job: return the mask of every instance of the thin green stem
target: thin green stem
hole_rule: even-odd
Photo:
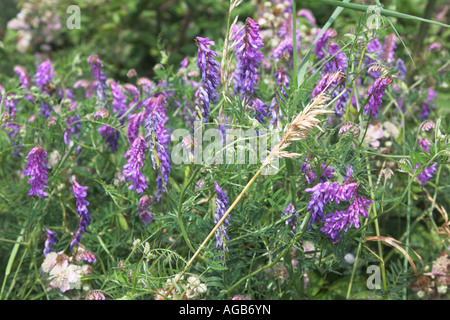
[[[182,211],[183,201],[184,195],[187,189],[194,179],[199,171],[201,167],[197,167],[181,191],[179,200],[177,216],[181,231],[186,242],[186,243],[192,252],[196,251],[192,245],[188,236],[186,232],[182,218]]]

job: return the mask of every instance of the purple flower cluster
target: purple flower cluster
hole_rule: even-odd
[[[256,114],[255,119],[260,123],[263,125],[264,125],[264,118],[269,116],[268,112],[269,107],[263,102],[258,98],[254,98],[250,103],[250,104],[254,109]]]
[[[139,129],[142,124],[143,124],[145,117],[146,113],[145,111],[141,111],[141,112],[134,114],[129,117],[129,121],[127,129],[127,133],[128,141],[131,143],[136,139],[139,133]]]
[[[327,29],[316,42],[315,45],[315,52],[318,59],[319,60],[320,60],[326,57],[326,49],[328,40],[336,36],[336,31],[332,29]],[[319,29],[318,31],[317,29],[316,38],[319,33],[320,33],[321,29]]]
[[[437,169],[438,165],[437,161],[430,166],[424,168],[418,176],[417,179],[421,184],[423,186],[425,186],[427,181],[434,177],[436,169]],[[416,169],[421,167],[419,164],[416,164]]]
[[[280,39],[282,39],[278,44],[272,51],[273,57],[275,62],[277,62],[281,59],[285,61],[287,66],[292,67],[293,45],[293,23],[292,14],[288,14],[281,27],[278,33]],[[301,40],[301,33],[297,31],[296,34],[297,52],[300,48]],[[297,21],[297,30],[299,30],[299,21]]]
[[[437,93],[433,88],[428,88],[427,93],[427,97],[425,101],[423,102],[422,106],[421,113],[419,116],[422,121],[426,118],[427,118],[431,111],[431,107],[435,108],[436,105]]]
[[[306,162],[302,164],[301,169],[305,172],[305,176],[307,181],[309,184],[313,184],[316,180],[317,178],[317,174],[312,169],[310,164],[306,161]],[[322,164],[321,167],[321,174],[319,180],[320,184],[325,182],[329,179],[333,178],[335,170],[332,168],[326,165]]]
[[[197,37],[195,38],[198,48],[197,67],[201,70],[202,82],[195,95],[198,99],[196,107],[198,111],[198,117],[202,119],[206,123],[209,115],[210,103],[215,101],[215,90],[218,86],[220,81],[220,70],[219,72],[220,64],[212,58],[219,55],[207,46],[213,46],[215,43],[208,38]]]
[[[54,70],[49,59],[38,65],[36,74],[34,76],[36,85],[41,88],[41,91],[44,95],[51,96],[52,92],[48,88],[48,86],[51,82],[54,77]],[[52,109],[50,105],[45,101],[41,101],[41,109],[40,113],[46,118],[48,118]]]
[[[100,132],[103,139],[106,139],[106,141],[109,146],[112,153],[117,152],[118,142],[120,138],[120,132],[116,129],[110,126],[106,125],[102,126],[98,129],[98,132]]]
[[[23,169],[24,176],[30,176],[29,184],[32,185],[28,195],[36,195],[41,198],[46,197],[47,193],[43,190],[47,188],[47,179],[48,175],[46,166],[45,165],[48,161],[46,160],[47,154],[45,150],[41,147],[34,147],[28,154],[26,158],[28,162],[24,171]]]
[[[258,50],[264,46],[264,44],[260,36],[259,24],[249,17],[248,17],[245,24],[244,33],[239,42],[235,48],[235,53],[237,61],[236,79],[238,92],[244,95],[250,95],[254,93],[254,88],[257,84],[258,76],[257,71],[264,55]],[[239,34],[237,34],[234,40],[238,40]]]
[[[112,103],[113,113],[118,113],[119,117],[123,115],[126,111],[128,108],[127,103],[126,105],[127,100],[125,96],[122,88],[115,82],[111,82],[110,87],[111,85],[111,92],[113,99]]]
[[[289,203],[285,210],[283,211],[281,215],[283,216],[287,216],[290,218],[286,219],[286,225],[289,225],[291,229],[293,234],[297,233],[296,232],[297,224],[297,217],[298,215],[293,203]]]
[[[369,87],[368,93],[370,97],[368,103],[364,107],[363,113],[367,115],[370,114],[376,119],[382,104],[382,100],[385,94],[386,87],[392,83],[392,79],[388,77],[378,77],[373,84]]]
[[[225,193],[220,187],[216,181],[214,183],[214,187],[216,194],[215,224],[217,224],[222,218],[228,209],[229,205],[230,205],[228,196]],[[219,227],[215,232],[216,240],[216,248],[218,252],[224,250],[228,253],[228,249],[225,241],[230,241],[227,233],[227,229],[229,226],[228,216]],[[220,257],[222,261],[224,258],[223,253]]]
[[[145,158],[146,142],[143,136],[139,135],[135,140],[128,151],[124,155],[125,158],[129,157],[128,162],[123,167],[123,172],[126,179],[132,181],[132,184],[127,189],[133,190],[135,189],[137,193],[141,193],[148,188],[145,182],[145,178],[141,171],[141,167],[143,167],[143,159]]]
[[[324,220],[324,225],[320,230],[333,242],[337,242],[340,238],[339,231],[344,230],[345,233],[353,224],[356,228],[360,228],[359,221],[359,215],[368,218],[369,216],[368,211],[370,204],[374,202],[359,195],[356,195],[347,210],[340,211],[336,210],[334,214],[327,214]]]
[[[90,225],[92,219],[88,211],[87,207],[90,203],[85,199],[87,195],[86,189],[87,191],[88,187],[86,186],[81,186],[77,181],[73,181],[73,191],[76,201],[76,211],[80,217],[79,226],[77,231],[73,239],[70,244],[70,249],[72,250],[74,245],[79,245],[81,238],[82,233],[86,232],[86,228]]]
[[[170,159],[170,155],[168,149],[170,137],[165,126],[167,120],[166,109],[164,108],[165,100],[164,96],[160,95],[160,96],[151,100],[147,108],[148,114],[145,120],[145,126],[146,134],[145,139],[147,142],[148,151],[150,152],[153,165],[153,169],[157,172],[156,184],[157,192],[156,190],[155,200],[157,203],[161,199],[162,193],[166,193],[166,188],[171,170]]]
[[[46,240],[44,245],[44,249],[43,251],[44,257],[48,255],[47,254],[54,251],[52,247],[52,245],[56,243],[56,238],[55,240],[56,232],[53,231],[47,228],[45,230],[47,235]]]
[[[425,139],[420,139],[419,138],[418,143],[421,149],[425,151],[425,152],[429,154],[430,152],[430,148],[428,148],[432,145],[428,138],[423,138]]]
[[[97,55],[90,55],[87,60],[91,68],[90,69],[93,78],[95,82],[95,87],[98,100],[96,104],[98,107],[99,103],[102,103],[102,107],[106,107],[107,102],[106,99],[106,93],[107,89],[106,82],[106,77],[104,73],[100,68],[104,67],[102,62]]]
[[[367,218],[369,204],[374,202],[365,198],[358,194],[358,184],[352,180],[352,169],[350,165],[347,169],[347,176],[342,184],[327,181],[310,188],[305,189],[305,192],[313,194],[307,206],[307,211],[311,211],[311,218],[309,226],[310,229],[312,224],[318,222],[326,222],[321,230],[331,241],[336,242],[340,239],[339,231],[343,230],[346,232],[348,228],[354,225],[359,229],[359,214]],[[343,211],[337,211],[333,214],[324,215],[324,208],[325,204],[334,202],[338,204],[341,202],[350,202],[348,209]]]
[[[333,58],[324,65],[323,71],[324,73],[328,73],[334,71],[339,71],[344,72],[347,67],[347,59],[344,52],[339,50],[341,50],[341,49],[337,44],[332,41],[330,41],[329,47],[328,52],[329,50],[329,56]]]
[[[153,201],[153,198],[148,196],[149,195],[145,195],[140,198],[138,206],[138,213],[139,217],[145,225],[146,225],[153,222],[154,216],[154,215],[150,213],[150,208]]]
[[[31,87],[31,78],[29,74],[26,69],[21,66],[15,66],[14,69],[15,72],[19,77],[21,88],[22,86],[27,93]],[[25,95],[25,99],[31,102],[33,101],[33,99],[32,95],[28,93],[28,94]]]
[[[394,56],[395,51],[396,47],[396,42],[397,38],[395,34],[390,34],[385,37],[385,40],[383,45],[384,55],[383,57],[388,64],[391,65],[395,61]]]

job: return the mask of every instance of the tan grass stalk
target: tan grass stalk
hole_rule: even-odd
[[[298,154],[288,152],[284,150],[289,146],[291,142],[304,139],[308,136],[313,128],[317,128],[322,130],[319,126],[320,120],[316,117],[326,114],[332,113],[334,112],[325,109],[327,99],[323,93],[317,96],[295,117],[293,121],[286,126],[284,136],[277,146],[272,150],[264,162],[256,173],[247,184],[238,196],[202,243],[189,261],[180,275],[180,277],[187,271],[200,252],[226,218],[241,199],[252,184],[263,171],[266,167],[271,165],[271,161],[274,157],[283,158],[294,158],[300,155]],[[167,293],[167,297],[172,291],[179,278],[177,278]]]

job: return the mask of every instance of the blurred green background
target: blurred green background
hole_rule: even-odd
[[[224,37],[229,1],[222,0],[105,0],[30,0],[26,1],[10,0],[0,0],[2,9],[0,13],[0,38],[1,42],[0,65],[2,73],[13,74],[11,65],[20,64],[25,65],[37,63],[33,60],[42,53],[49,54],[58,61],[72,61],[77,54],[85,57],[94,53],[98,54],[108,68],[108,74],[119,79],[124,78],[129,68],[135,68],[140,76],[152,76],[154,65],[161,61],[161,50],[168,54],[168,64],[178,65],[185,56],[195,56],[197,49],[193,39],[198,35],[211,37],[219,45]],[[427,1],[415,0],[392,0],[382,2],[385,8],[423,17],[427,2],[435,2],[435,7],[431,19],[448,22],[450,2],[446,0],[431,0]],[[26,18],[34,30],[31,40],[32,44],[23,52],[17,51],[16,44],[21,34],[7,27],[7,22],[13,19],[28,5],[33,6]],[[297,9],[308,8],[314,13],[319,27],[327,21],[334,9],[333,6],[319,4],[314,1],[297,1]],[[49,43],[42,42],[42,35],[46,25],[35,21],[50,13],[58,16],[61,25]],[[343,17],[334,23],[333,28],[349,31],[355,26],[361,13],[344,9]],[[267,2],[275,3],[280,1],[268,1],[244,0],[236,12],[243,22],[248,15],[254,18],[256,8]],[[69,5],[78,5],[81,11],[81,29],[68,30],[65,23],[71,14],[66,12]],[[395,24],[403,37],[414,37],[418,32],[419,24],[413,21],[403,20]],[[435,26],[430,26],[429,33],[448,40],[449,35],[447,31]],[[355,2],[371,5],[374,1],[367,0]]]

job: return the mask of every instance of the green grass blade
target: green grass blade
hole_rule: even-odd
[[[380,10],[380,14],[387,17],[393,17],[403,19],[407,19],[419,21],[437,25],[448,28],[450,27],[450,25],[420,17],[415,16],[394,11],[381,8]],[[318,0],[314,1],[326,4],[340,7],[344,8],[353,9],[351,10],[366,12],[369,7],[368,5],[356,4],[346,2],[342,2],[334,0]]]

